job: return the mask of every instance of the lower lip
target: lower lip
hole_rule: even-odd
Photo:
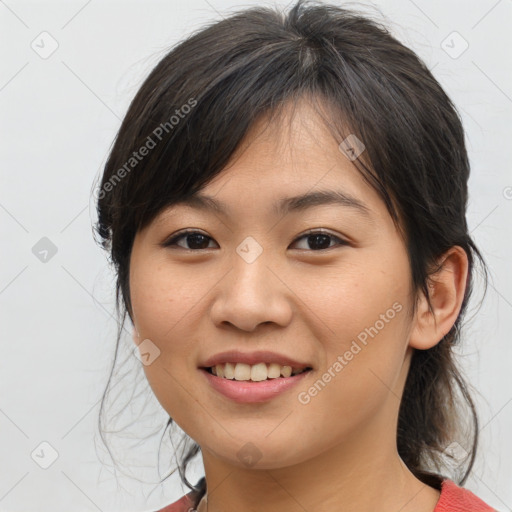
[[[295,386],[307,376],[312,371],[309,370],[293,376],[287,377],[281,377],[258,382],[246,381],[239,381],[218,377],[201,368],[200,370],[206,377],[213,388],[220,393],[238,403],[255,403],[268,401]]]

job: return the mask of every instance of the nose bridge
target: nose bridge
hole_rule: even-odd
[[[235,248],[235,253],[232,258],[233,271],[232,282],[230,286],[230,291],[236,293],[239,301],[248,301],[253,303],[253,307],[256,306],[261,308],[268,301],[271,290],[270,275],[267,265],[270,265],[268,248],[265,252],[262,245],[252,236],[248,236]]]
[[[233,269],[235,273],[234,280],[242,287],[242,296],[244,286],[250,295],[257,293],[259,299],[263,299],[262,295],[267,291],[269,282],[269,271],[267,267],[269,263],[269,255],[268,250],[264,253],[263,247],[251,236],[247,236],[239,245],[236,249],[236,255],[233,256]]]
[[[243,330],[252,330],[260,323],[274,322],[283,325],[290,321],[291,309],[280,282],[273,274],[268,267],[272,267],[272,257],[254,237],[248,236],[236,247],[235,252],[230,260],[231,270],[220,285],[220,290],[212,309],[212,315],[215,323],[228,322]]]

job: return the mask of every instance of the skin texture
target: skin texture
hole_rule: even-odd
[[[232,162],[201,191],[228,206],[228,216],[180,205],[162,212],[148,227],[136,234],[130,262],[130,285],[136,345],[147,338],[159,348],[161,355],[143,369],[160,405],[201,447],[208,489],[208,511],[329,511],[342,509],[346,511],[433,512],[440,493],[415,478],[400,459],[395,446],[398,410],[413,350],[431,348],[448,332],[458,316],[466,285],[467,257],[462,248],[454,247],[443,256],[444,266],[430,286],[437,324],[429,312],[425,298],[420,295],[416,315],[412,315],[411,277],[406,248],[378,194],[368,185],[308,104],[303,102],[285,122],[266,125],[262,120],[254,125]],[[217,352],[238,348],[245,350],[276,350],[314,367],[299,386],[263,404],[236,404],[213,390],[198,369],[200,363]],[[329,204],[279,216],[272,212],[272,204],[280,198],[323,189],[344,190],[362,201],[372,212],[368,218],[351,207]],[[306,405],[297,399],[298,392],[307,391],[367,327],[376,326],[383,314],[388,320],[348,363]],[[166,248],[160,244],[182,229],[192,229],[208,236],[202,249],[187,249],[187,237]],[[248,235],[254,238],[264,251],[249,265],[235,250]],[[349,243],[341,246],[336,238],[328,239],[319,251],[303,234],[309,229],[321,229]],[[236,454],[251,441],[261,458],[251,467]],[[390,318],[394,303],[399,311]],[[201,502],[199,511],[206,510],[206,501]]]

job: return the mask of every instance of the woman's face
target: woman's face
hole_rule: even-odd
[[[130,291],[138,344],[144,340],[144,370],[157,399],[178,425],[200,445],[204,454],[241,467],[278,468],[296,464],[332,449],[373,450],[376,444],[396,437],[396,417],[410,359],[409,334],[415,319],[408,316],[411,307],[410,270],[406,249],[383,203],[375,191],[366,184],[349,157],[344,153],[310,108],[303,103],[290,124],[269,125],[267,131],[257,132],[262,123],[255,124],[237,158],[200,192],[222,205],[222,212],[195,204],[179,204],[164,211],[146,228],[136,234],[130,261]],[[289,380],[293,385],[270,398],[249,393],[270,383],[230,381],[236,396],[228,397],[210,383],[221,379],[200,368],[213,356],[233,349],[249,355],[259,350],[275,353],[276,362],[288,358],[313,369]],[[291,197],[325,192],[311,201],[294,202],[289,209],[277,208]],[[356,199],[362,206],[324,199],[335,192]],[[171,246],[164,243],[186,228],[203,236],[181,236]],[[237,375],[242,378],[247,367],[240,365]],[[244,402],[241,387],[250,389]],[[309,230],[324,235],[305,236]],[[263,356],[260,362],[269,363],[270,356]]]

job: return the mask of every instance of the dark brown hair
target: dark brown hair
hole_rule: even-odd
[[[108,250],[117,275],[116,306],[120,321],[116,352],[127,312],[132,319],[128,275],[131,249],[136,232],[149,224],[162,209],[195,193],[224,169],[250,127],[264,114],[271,120],[279,117],[283,107],[309,97],[323,107],[323,120],[340,143],[351,133],[364,142],[365,152],[355,162],[364,179],[376,189],[404,237],[409,257],[414,298],[422,291],[429,298],[428,281],[435,275],[437,259],[453,246],[463,247],[469,259],[469,274],[461,311],[451,330],[432,349],[414,352],[399,412],[397,439],[399,455],[412,472],[425,483],[438,486],[434,471],[446,471],[446,447],[455,440],[463,445],[469,456],[458,465],[459,475],[453,478],[463,485],[474,463],[478,437],[478,423],[475,408],[464,379],[454,360],[453,347],[460,342],[460,328],[472,289],[476,258],[480,260],[487,289],[487,268],[469,233],[466,218],[469,166],[461,120],[451,100],[419,57],[393,37],[385,26],[365,15],[329,4],[299,1],[286,13],[263,7],[248,9],[207,26],[176,45],[152,70],[130,105],[106,162],[97,198],[98,221],[95,230],[104,249]],[[187,465],[200,449],[195,442],[177,466],[183,482],[195,492],[196,506],[206,489],[204,477],[195,487],[185,477]],[[464,411],[469,410],[470,433],[459,434]],[[150,150],[140,156],[142,146]],[[174,421],[169,418],[166,428]]]

